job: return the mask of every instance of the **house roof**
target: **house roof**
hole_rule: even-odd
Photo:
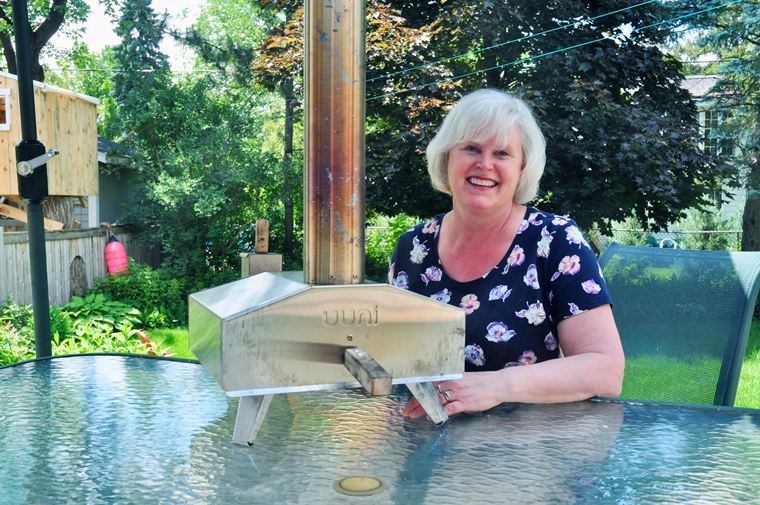
[[[123,145],[113,141],[104,138],[98,135],[98,162],[105,164],[120,164],[119,160],[123,156],[130,157],[133,151],[131,148],[125,153],[121,153],[117,156],[112,155],[109,159],[108,153],[118,148],[123,147]]]
[[[41,88],[43,92],[52,92],[72,96],[98,105],[102,102],[100,99],[58,87],[36,81],[33,81],[33,85]],[[0,75],[17,81],[18,79],[17,75],[11,74],[0,70]]]
[[[707,98],[713,88],[721,79],[721,75],[693,75],[691,76],[686,76],[681,85],[682,88],[690,92],[690,93],[694,99],[699,100]]]

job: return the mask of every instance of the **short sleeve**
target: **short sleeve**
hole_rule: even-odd
[[[605,284],[600,266],[593,251],[577,225],[571,220],[564,218],[564,222],[554,234],[555,239],[548,260],[549,292],[548,296],[550,303],[552,318],[557,324],[562,320],[577,314],[612,302]]]

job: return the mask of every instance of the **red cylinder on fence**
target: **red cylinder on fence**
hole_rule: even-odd
[[[128,260],[125,248],[121,242],[111,233],[111,234],[105,249],[105,255],[108,271],[112,275],[124,275],[129,274],[128,267]]]

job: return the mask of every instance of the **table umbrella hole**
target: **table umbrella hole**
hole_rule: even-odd
[[[366,476],[351,476],[336,481],[333,487],[336,492],[351,496],[370,496],[382,492],[387,488],[387,484],[382,480],[374,477]]]

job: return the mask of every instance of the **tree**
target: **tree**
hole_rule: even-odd
[[[253,233],[248,229],[264,206],[260,201],[268,196],[269,186],[265,183],[273,177],[267,171],[280,165],[263,146],[267,141],[260,134],[268,129],[269,114],[258,113],[272,108],[266,96],[243,88],[223,73],[204,71],[178,76],[171,73],[165,56],[158,49],[165,27],[165,20],[155,14],[146,0],[125,0],[117,30],[123,40],[114,50],[120,71],[114,75],[114,96],[118,111],[122,136],[119,140],[130,150],[130,159],[143,187],[130,202],[123,219],[138,227],[137,237],[151,243],[159,243],[164,254],[162,266],[187,279],[199,279],[211,274],[239,275],[239,251],[253,248]]]
[[[99,98],[101,103],[98,109],[98,135],[108,139],[115,139],[121,134],[118,115],[113,94],[114,85],[111,76],[116,69],[116,64],[112,47],[107,47],[97,54],[91,53],[88,46],[82,42],[75,42],[74,46],[68,55],[57,59],[56,63],[59,71],[48,74],[48,82],[56,86]]]
[[[742,250],[752,251],[760,249],[760,50],[760,27],[760,5],[756,2],[743,2],[725,6],[723,2],[711,1],[696,5],[692,2],[681,2],[680,6],[687,13],[702,12],[691,20],[691,28],[699,30],[696,45],[702,45],[704,53],[712,52],[720,62],[716,70],[723,76],[712,91],[717,101],[716,107],[723,112],[724,121],[714,133],[722,140],[730,142],[741,153],[731,161],[745,169],[747,195],[743,217]]]
[[[550,6],[524,1],[490,0],[486,2],[457,1],[451,9],[433,8],[439,28],[428,47],[430,54],[447,65],[460,80],[462,92],[490,86],[515,92],[533,105],[547,140],[547,166],[537,204],[550,211],[573,216],[583,228],[597,223],[602,227],[633,214],[649,226],[662,227],[682,216],[685,209],[704,204],[719,176],[730,177],[730,168],[704,156],[698,146],[699,135],[694,102],[680,86],[683,77],[681,64],[658,49],[668,34],[669,26],[652,26],[669,16],[669,10],[655,4],[633,8],[634,2],[611,0],[589,3],[572,1],[554,2]],[[398,1],[403,16],[421,18],[429,4],[423,1]],[[458,98],[459,91],[446,97],[453,102]],[[416,193],[425,191],[419,184],[411,190]]]
[[[420,126],[434,122],[430,118],[439,119],[444,101],[443,96],[456,85],[445,81],[439,85],[418,89],[418,85],[426,79],[441,81],[452,74],[442,65],[427,65],[414,74],[404,73],[403,68],[419,67],[425,63],[426,47],[436,29],[434,25],[408,26],[404,17],[387,3],[371,0],[366,6],[367,127],[366,157],[367,175],[367,208],[369,212],[399,213],[410,207],[417,210],[432,206],[441,209],[446,203],[446,197],[427,191],[412,198],[405,188],[418,185],[423,178],[418,165],[407,161],[419,158],[419,140],[426,130]],[[258,82],[270,89],[289,89],[289,79],[293,84],[293,98],[289,102],[302,95],[300,77],[303,73],[303,9],[292,2],[278,2],[272,7],[283,10],[296,8],[294,14],[284,14],[284,20],[259,47],[259,57],[253,64],[253,70]]]
[[[27,3],[28,7],[30,26],[30,38],[33,79],[44,83],[44,70],[40,62],[40,56],[47,43],[59,29],[71,29],[72,25],[83,22],[89,12],[89,7],[84,0],[34,0]],[[9,3],[3,2],[0,6],[0,39],[8,71],[12,74],[17,74],[15,46],[13,40],[13,29],[12,12]]]
[[[232,13],[242,11],[238,18],[257,23],[256,27],[265,27],[265,36],[256,41],[252,38],[241,37],[239,33],[263,33],[260,29],[229,31],[226,22],[214,21],[213,29],[201,23],[186,37],[207,63],[219,69],[237,76],[236,81],[242,86],[257,87],[279,95],[284,105],[283,129],[277,135],[282,140],[280,189],[274,200],[283,202],[285,229],[285,253],[294,260],[297,254],[288,252],[298,244],[291,237],[298,232],[298,220],[301,202],[302,161],[300,155],[302,120],[300,105],[303,94],[303,13],[302,2],[286,0],[255,2],[256,9],[237,7],[236,0],[216,0],[212,5],[232,6]],[[367,6],[367,67],[379,76],[409,64],[418,65],[424,61],[419,57],[419,52],[430,37],[425,29],[412,30],[404,26],[404,19],[386,5],[375,1],[370,1]],[[390,130],[402,130],[406,133],[415,127],[410,119],[403,119],[443,101],[429,101],[421,106],[426,99],[424,92],[419,98],[415,96],[374,101],[372,106],[368,101],[368,167],[382,167],[383,148],[373,149],[375,139],[388,145]],[[389,87],[393,90],[415,87],[409,78],[402,76],[371,80],[368,84],[368,94],[377,93]],[[381,204],[386,200],[380,192],[387,191],[387,183],[374,186],[381,191],[368,190],[368,194],[376,196],[375,201]],[[413,144],[407,144],[406,148],[414,152]],[[399,122],[405,123],[401,129]]]
[[[575,1],[554,2],[549,7],[534,2],[505,0],[442,2],[401,0],[367,3],[367,205],[369,211],[429,215],[449,209],[449,199],[430,190],[423,153],[446,111],[465,92],[488,86],[510,90],[532,103],[548,141],[548,164],[537,204],[549,210],[573,216],[583,227],[602,226],[634,214],[647,226],[663,227],[683,216],[684,209],[705,204],[718,181],[734,178],[730,167],[704,155],[699,148],[695,104],[680,86],[683,76],[681,64],[657,48],[668,36],[670,26],[656,27],[671,11],[657,4],[635,7],[632,1],[608,0],[589,4]],[[261,46],[261,58],[254,69],[263,73],[260,79],[300,73],[301,53],[296,22]],[[606,195],[589,205],[591,195]]]
[[[227,75],[230,85],[254,94],[270,93],[281,96],[282,101],[276,107],[282,118],[275,130],[268,130],[269,135],[278,140],[278,152],[271,161],[276,163],[275,171],[260,167],[267,177],[256,177],[259,187],[267,186],[266,192],[271,199],[270,204],[260,210],[264,213],[258,218],[270,218],[272,239],[269,244],[284,254],[286,263],[301,265],[300,246],[295,238],[300,232],[297,222],[302,206],[302,179],[301,174],[302,156],[294,146],[301,143],[300,132],[296,127],[298,111],[296,92],[300,89],[300,76],[284,73],[284,78],[262,82],[250,78],[254,74],[251,69],[257,57],[255,51],[267,37],[291,29],[292,23],[290,16],[298,10],[295,3],[280,2],[274,7],[265,2],[252,2],[236,0],[213,0],[205,7],[204,14],[195,26],[180,38],[197,52],[204,63]]]
[[[113,95],[123,127],[133,138],[131,148],[139,147],[156,161],[160,163],[159,147],[164,140],[160,136],[162,114],[166,111],[168,104],[164,101],[171,96],[172,86],[169,71],[168,57],[160,51],[159,46],[167,25],[166,16],[158,17],[151,7],[151,0],[124,0],[121,4],[121,14],[114,32],[122,39],[114,49],[114,59],[119,70],[113,77],[114,88]]]

